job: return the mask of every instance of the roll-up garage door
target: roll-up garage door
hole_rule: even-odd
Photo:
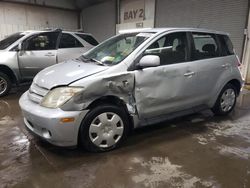
[[[248,10],[248,0],[156,0],[156,12],[155,23],[156,27],[196,27],[205,28],[228,32],[229,33],[237,53],[240,57],[242,55],[244,36],[244,30],[246,26],[246,22]]]

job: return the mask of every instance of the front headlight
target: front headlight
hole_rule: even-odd
[[[41,106],[49,108],[57,108],[64,104],[65,103],[69,100],[74,96],[83,90],[83,88],[77,87],[60,87],[52,90],[44,97],[41,103]]]

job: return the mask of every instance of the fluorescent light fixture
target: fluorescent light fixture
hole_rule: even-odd
[[[138,32],[150,29],[153,29],[151,28],[137,28],[133,29],[129,29],[119,30],[120,35],[121,34],[134,32]]]

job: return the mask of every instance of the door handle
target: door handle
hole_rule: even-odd
[[[194,72],[188,72],[183,75],[186,77],[191,77],[196,73]]]
[[[228,68],[229,66],[229,64],[224,64],[223,63],[222,68]]]
[[[45,54],[46,57],[51,57],[55,56],[55,54],[48,52],[50,53]]]

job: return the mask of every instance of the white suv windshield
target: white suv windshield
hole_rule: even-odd
[[[84,54],[83,59],[92,60],[100,63],[101,64],[108,65],[110,66],[115,65],[119,63],[124,59],[132,52],[141,44],[153,34],[151,33],[132,33],[128,34],[125,34],[119,35],[108,40],[104,42],[95,48]]]
[[[16,33],[14,34],[13,34],[4,39],[0,41],[0,50],[3,50],[7,48],[12,44],[25,35],[21,33]]]

